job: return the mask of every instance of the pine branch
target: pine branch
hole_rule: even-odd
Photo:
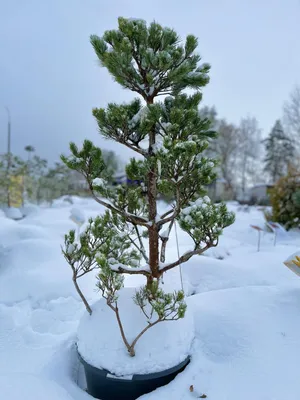
[[[186,262],[191,258],[196,255],[200,255],[202,254],[210,248],[212,247],[216,247],[218,244],[218,240],[216,243],[212,243],[212,242],[207,243],[205,247],[203,248],[196,249],[192,251],[190,251],[181,256],[178,260],[172,263],[167,265],[160,269],[160,273],[162,274],[169,270]]]
[[[154,326],[160,322],[166,321],[177,320],[183,317],[185,311],[186,305],[182,302],[184,297],[183,292],[179,293],[173,293],[171,298],[169,294],[164,294],[163,291],[159,290],[157,286],[152,286],[149,292],[141,289],[139,293],[136,293],[136,303],[141,309],[147,319],[148,324],[136,337],[132,342],[131,346],[133,350],[137,342],[147,330]],[[145,309],[145,308],[147,302],[151,305],[150,319]],[[157,319],[153,322],[149,321],[152,317],[154,310],[157,314]]]
[[[130,346],[131,350],[130,355],[133,354],[134,357],[135,353],[135,349],[134,349],[137,342],[149,329],[153,327],[157,324],[163,320],[159,317],[156,321],[153,322],[149,322],[147,326],[139,333],[133,341]]]
[[[156,95],[157,97],[160,96],[173,95],[173,92],[168,90],[169,91],[162,91]]]
[[[145,304],[144,306],[140,306],[141,310],[147,319],[148,320],[150,320],[152,316],[151,314],[150,316],[146,313],[145,308]],[[153,309],[152,307],[151,312]]]
[[[144,150],[137,144],[134,145],[127,142],[119,142],[123,144],[130,149],[136,152],[137,153],[141,154],[143,157],[147,157],[148,155],[148,153]]]
[[[145,84],[146,82],[149,83],[146,80],[146,70],[142,67],[140,59],[138,56],[139,47],[138,45],[136,50],[135,51],[135,47],[132,39],[130,39],[130,40],[132,47],[132,53],[133,59],[134,59],[136,63],[140,74]]]
[[[176,205],[172,211],[169,211],[163,215],[161,220],[160,220],[158,224],[160,227],[165,224],[169,222],[173,225],[174,221],[179,214],[181,209],[181,204],[182,204],[180,196],[181,196],[179,184],[177,184],[176,187]],[[166,215],[168,215],[173,211],[172,215],[168,216]]]
[[[170,234],[175,221],[175,218],[173,218],[169,225],[167,235],[163,237],[160,236],[160,238],[162,242],[160,256],[160,260],[163,264],[165,261],[165,255],[168,239],[169,241],[169,236]]]
[[[142,267],[127,267],[119,265],[115,267],[112,266],[110,267],[113,272],[121,274],[125,274],[134,275],[138,274],[143,275],[147,277],[151,275],[151,274],[150,270],[143,269]]]
[[[162,215],[161,216],[161,220],[163,220],[170,214],[174,211],[174,208],[173,208],[169,210]]]
[[[106,288],[109,289],[109,295],[105,294],[105,292],[104,288],[101,288],[102,293],[102,297],[105,299],[107,304],[115,313],[117,321],[120,331],[122,339],[127,349],[131,356],[135,356],[134,352],[132,355],[132,350],[130,345],[126,337],[120,315],[117,302],[115,299],[116,299],[116,295],[117,291],[115,287],[108,285],[111,286]],[[114,303],[115,305],[112,304]]]
[[[138,153],[144,157],[146,158],[148,154],[147,153],[147,152],[142,149],[142,148],[137,145],[139,144],[131,144],[127,141],[121,141],[115,140],[118,142],[125,145],[125,146],[134,151]]]
[[[180,188],[179,185],[177,185],[176,188],[176,206],[175,206],[173,214],[169,217],[167,217],[160,222],[164,225],[168,219],[170,219],[170,223],[168,228],[168,232],[166,237],[162,239],[161,257],[160,260],[163,264],[165,261],[165,255],[167,243],[169,239],[169,236],[176,218],[179,214],[181,209]]]
[[[156,224],[160,227],[169,222],[171,222],[179,215],[180,211],[181,210],[176,208],[171,216],[168,217],[160,220],[160,221]]]
[[[72,261],[67,258],[67,254],[63,251],[64,256],[66,260],[69,264],[70,265],[73,272],[72,280],[76,290],[81,299],[84,304],[86,309],[91,316],[92,312],[92,311],[90,306],[84,295],[81,290],[77,282],[77,279],[90,271],[87,271],[85,272],[80,275],[78,275],[78,268],[75,267],[75,262],[70,262]]]
[[[142,252],[140,248],[135,242],[136,238],[135,240],[131,238],[131,237],[128,233],[128,236],[127,236],[132,245],[139,251],[141,251],[142,255],[146,262],[147,262],[147,259],[146,261],[145,256]]]
[[[123,326],[120,316],[119,310],[116,302],[114,307],[110,301],[109,298],[106,298],[107,304],[115,313],[117,321],[120,331],[122,339],[131,357],[135,356],[135,354],[134,350],[130,344],[129,343],[126,337]]]
[[[93,266],[95,267],[89,268],[89,269],[85,271],[80,274],[77,275],[77,278],[79,278],[90,272],[91,272],[97,268],[97,265]],[[96,264],[95,262],[94,264]]]
[[[82,292],[77,282],[78,275],[77,277],[76,274],[73,274],[73,279],[72,279],[76,290],[84,304],[86,308],[86,309],[91,316],[92,312],[92,311],[90,306]]]
[[[146,158],[148,154],[147,151],[143,150],[138,144],[140,142],[134,143],[131,139],[132,144],[129,142],[130,140],[127,133],[126,138],[120,136],[113,126],[109,125],[108,126],[110,129],[110,133],[112,138],[114,139],[119,143],[124,145],[130,149],[138,153],[144,157]]]
[[[135,245],[136,246],[138,250],[140,250],[144,258],[146,263],[149,264],[149,260],[147,256],[145,248],[143,243],[142,240],[140,233],[138,229],[138,226],[134,225],[134,228],[136,232],[138,240],[139,240],[140,248],[139,247]]]
[[[93,188],[90,182],[89,183],[89,188],[93,198],[98,203],[110,210],[125,218],[126,220],[127,221],[137,225],[142,226],[148,227],[147,221],[144,218],[136,216],[129,214],[124,211],[120,210],[114,206],[104,201],[96,196],[94,192]]]

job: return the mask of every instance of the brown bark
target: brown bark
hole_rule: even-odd
[[[77,292],[79,292],[78,293],[86,308],[86,309],[91,316],[92,312],[92,311],[90,306],[82,292],[79,287],[78,282],[77,284],[77,279],[76,275],[73,275],[73,282]]]
[[[130,346],[131,351],[135,356],[135,349],[134,349],[137,342],[146,331],[157,324],[163,320],[160,318],[155,321],[156,322],[151,323],[151,322],[139,333]]]
[[[149,217],[149,221],[152,223],[148,230],[149,232],[149,264],[153,277],[159,278],[159,240],[158,227],[156,222],[157,212],[157,184],[156,163],[152,163],[151,168],[148,174],[148,195]],[[149,134],[149,148],[148,152],[151,159],[154,154],[153,151],[153,147],[155,144],[155,126]],[[149,98],[146,104],[153,104],[153,98]]]
[[[153,188],[151,193],[149,193],[149,218],[151,222],[152,220],[152,225],[149,229],[149,266],[151,270],[153,276],[158,278],[159,264],[159,240],[158,229],[155,221],[157,209],[156,206],[156,200],[153,201],[151,198],[153,194]],[[151,192],[151,186],[148,191]]]
[[[133,268],[129,269],[131,270],[127,269],[121,267],[117,267],[119,268],[117,269],[112,270],[116,273],[124,274],[137,275],[144,275],[148,278],[151,273],[149,271],[138,269]]]
[[[148,275],[147,278],[147,283],[146,285],[148,289],[151,289],[153,281],[153,277],[152,275]]]
[[[143,242],[137,225],[134,225],[134,228],[136,232],[140,247],[140,251],[141,251],[143,257],[147,264],[149,264],[149,260],[147,256]]]
[[[117,320],[121,335],[123,341],[131,357],[133,357],[135,356],[135,352],[133,347],[131,346],[127,340],[123,327],[120,316],[119,310],[117,304],[114,307],[107,299],[107,305],[115,312]]]
[[[168,228],[168,232],[166,237],[161,238],[162,242],[161,249],[160,260],[163,264],[165,261],[165,256],[167,244],[169,239],[170,233],[172,229],[173,225],[175,221],[175,219],[173,219],[170,224]]]
[[[119,310],[117,304],[113,305],[108,299],[107,301],[107,305],[115,312],[122,339],[125,345],[130,356],[133,357],[135,356],[135,346],[137,342],[145,332],[149,329],[154,326],[158,323],[162,321],[162,319],[160,318],[153,322],[149,322],[147,326],[138,334],[131,344],[130,345],[126,337],[123,326],[120,316]]]

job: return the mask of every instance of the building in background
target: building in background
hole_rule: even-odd
[[[249,192],[250,202],[253,204],[269,204],[270,200],[269,195],[270,197],[270,191],[274,186],[274,185],[263,183],[255,185],[251,188],[250,188]]]
[[[209,185],[208,185],[207,189],[208,195],[214,202],[226,201],[233,200],[234,198],[234,194],[232,190],[227,183],[226,179],[221,178],[217,178],[216,180]]]

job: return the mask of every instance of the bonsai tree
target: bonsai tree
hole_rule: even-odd
[[[210,128],[210,121],[200,116],[199,107],[202,97],[200,90],[208,83],[209,64],[199,64],[200,56],[196,54],[197,40],[192,34],[187,37],[185,43],[181,43],[175,31],[153,22],[148,27],[144,21],[119,18],[117,30],[106,31],[102,37],[91,35],[91,43],[101,64],[122,87],[130,90],[139,96],[127,104],[108,104],[107,108],[94,109],[93,114],[98,124],[101,135],[122,144],[136,153],[138,158],[132,158],[125,169],[129,178],[143,183],[139,186],[122,185],[112,188],[108,185],[108,175],[100,148],[85,140],[80,150],[74,143],[70,143],[71,157],[62,156],[62,160],[69,168],[79,171],[87,180],[92,197],[107,210],[103,215],[91,220],[77,242],[74,230],[66,235],[63,253],[73,272],[73,282],[88,312],[92,315],[92,309],[78,285],[78,278],[97,269],[97,285],[108,305],[116,315],[122,338],[130,355],[135,356],[135,346],[140,337],[150,328],[163,321],[173,321],[184,317],[186,309],[183,292],[165,293],[161,285],[161,279],[164,273],[186,262],[194,256],[203,254],[206,250],[217,245],[222,230],[233,222],[235,216],[227,210],[225,204],[213,205],[205,194],[204,187],[215,179],[214,169],[216,160],[202,156],[210,139],[217,135]],[[126,338],[118,305],[118,292],[123,286],[124,274],[138,274],[145,277],[145,285],[137,290],[133,300],[145,315],[145,328],[136,334],[136,338],[131,342]],[[175,222],[191,237],[194,247],[173,262],[168,262],[167,244]],[[171,194],[174,200],[167,211],[160,214],[158,196]],[[186,88],[195,93],[185,94]]]

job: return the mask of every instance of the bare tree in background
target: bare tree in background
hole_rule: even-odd
[[[241,187],[243,198],[245,198],[247,186],[251,183],[255,183],[259,176],[261,172],[261,131],[259,127],[258,122],[256,118],[249,116],[241,119],[238,131],[238,161],[239,167],[237,170],[237,174],[239,175]]]
[[[256,184],[262,173],[262,153],[263,147],[261,143],[261,131],[257,119],[254,117],[249,116],[242,118],[238,127],[233,124],[226,121],[226,119],[219,119],[217,112],[215,107],[206,106],[198,110],[201,116],[209,119],[212,123],[213,129],[218,132],[218,136],[216,140],[212,140],[208,149],[205,154],[211,157],[215,157],[219,160],[218,177],[226,180],[228,189],[236,196],[238,188],[242,193],[242,197],[245,198],[248,185]]]
[[[216,148],[217,156],[219,160],[219,164],[220,174],[226,181],[228,190],[229,189],[234,195],[236,191],[235,182],[236,184],[236,171],[238,156],[239,145],[239,141],[238,128],[233,124],[229,123],[224,119],[220,119],[218,125],[217,130],[219,135],[216,142]]]
[[[285,130],[288,134],[293,140],[294,144],[295,144],[297,153],[300,153],[300,86],[296,85],[290,94],[289,100],[285,102],[283,110],[284,114],[283,118],[283,122],[285,127]]]

